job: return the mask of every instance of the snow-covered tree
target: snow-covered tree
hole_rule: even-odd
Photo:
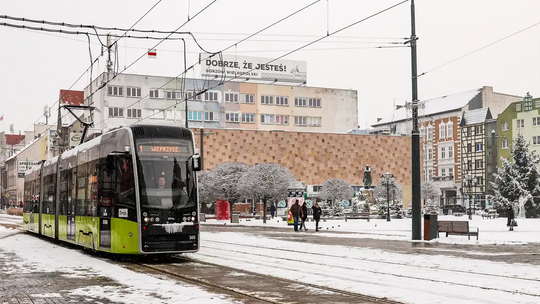
[[[214,204],[217,198],[213,189],[214,182],[213,179],[213,173],[210,171],[202,171],[197,174],[198,179],[199,193],[199,199],[202,206],[212,204]],[[207,210],[206,208],[201,211]]]
[[[496,180],[492,183],[495,195],[494,200],[497,205],[504,207],[511,204],[515,210],[525,210],[527,217],[537,217],[540,206],[540,179],[539,168],[540,160],[534,151],[529,151],[529,145],[522,135],[518,134],[511,147],[511,157],[512,161],[502,157],[502,168],[499,168],[497,173],[494,174]]]
[[[249,168],[245,174],[240,179],[238,185],[238,191],[245,197],[251,197],[257,200],[262,200],[264,206],[263,209],[263,223],[266,223],[266,215],[267,203],[269,202],[282,200],[286,196],[290,182],[297,180],[292,173],[286,168],[274,163],[262,163]]]
[[[246,173],[249,168],[247,164],[232,162],[227,162],[219,165],[212,169],[213,183],[214,181],[213,189],[217,198],[228,201],[230,208],[230,214],[232,214],[234,204],[238,202],[242,197],[241,193],[238,190],[238,184],[241,177]],[[232,215],[231,217],[232,222]]]
[[[326,180],[323,184],[319,196],[319,197],[326,202],[321,207],[324,216],[337,217],[342,216],[344,208],[341,204],[341,201],[346,200],[351,200],[353,196],[354,192],[351,186],[347,181],[340,179],[335,178],[331,178]]]
[[[424,201],[424,208],[429,212],[438,212],[439,208],[439,199],[442,194],[439,186],[432,181],[424,181],[421,185],[421,196]]]
[[[395,210],[397,215],[399,216],[400,212],[398,211],[402,210],[403,190],[402,186],[396,181],[390,182],[388,189],[386,183],[381,179],[375,186],[374,190],[374,194],[375,200],[374,204],[378,209],[378,215],[382,217],[386,215],[388,209]],[[389,193],[389,202],[386,198]]]

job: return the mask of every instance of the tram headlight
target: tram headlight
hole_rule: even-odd
[[[191,221],[195,221],[195,217],[193,217],[192,216]]]
[[[148,222],[148,217],[145,217],[144,220],[146,222]]]
[[[157,216],[155,219],[156,222],[159,222],[160,220],[159,216],[158,218]]]
[[[196,215],[196,211],[193,211],[192,214],[194,217]]]

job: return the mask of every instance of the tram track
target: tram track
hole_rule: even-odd
[[[357,271],[370,273],[378,275],[397,277],[410,280],[410,279],[428,282],[454,285],[457,287],[466,287],[491,291],[495,291],[512,294],[517,294],[540,298],[540,294],[533,293],[514,290],[505,290],[505,289],[474,285],[470,284],[437,279],[429,278],[416,277],[408,275],[388,273],[386,272],[336,265],[329,265],[310,261],[309,264],[313,265],[343,269],[349,271]],[[305,263],[305,261],[288,257],[279,257],[267,255],[259,253],[254,253],[218,247],[204,246],[204,247],[222,252],[226,251],[234,253],[234,257],[238,257],[238,254],[242,254],[259,258],[270,258],[282,260],[286,260],[290,262],[299,263]],[[227,257],[227,261],[238,262],[242,262],[243,260],[228,256]],[[198,255],[204,255],[213,258],[224,258],[217,256],[199,252]],[[216,241],[211,241],[207,240],[205,241],[233,245],[238,245],[238,244]],[[272,266],[261,262],[255,263],[251,263],[266,267],[270,267]],[[294,253],[305,253],[307,252],[293,250]],[[257,246],[257,248],[270,249],[270,248],[262,246]],[[508,276],[507,279],[521,279]],[[498,278],[500,276],[492,275],[493,278]],[[356,281],[353,277],[348,281]],[[317,273],[311,271],[311,274],[316,275]],[[252,248],[252,246],[246,245],[241,245]],[[366,283],[363,281],[358,281],[358,283]],[[333,277],[329,274],[326,274],[326,276]],[[399,264],[402,266],[409,266],[407,265]],[[339,277],[335,277],[338,279],[343,279]],[[304,270],[304,272],[310,272],[305,270]]]
[[[456,273],[479,275],[483,276],[503,278],[507,279],[528,281],[540,283],[540,279],[524,278],[512,276],[501,274],[496,274],[498,275],[488,273],[472,271],[463,270],[459,270],[441,267],[437,267],[436,270],[449,271]],[[258,245],[257,244],[257,248],[259,248],[276,251],[282,251],[301,254],[307,254],[332,258],[349,259],[351,257],[321,253],[305,251],[283,248],[276,248]],[[390,261],[376,260],[375,259],[363,258],[362,261],[366,261],[374,263],[395,265],[398,266],[403,266],[429,270],[433,268],[427,266],[413,265],[409,264],[405,265],[404,264]],[[217,243],[222,244],[252,248],[252,245],[249,245],[210,240],[205,240],[205,242]]]
[[[223,284],[219,284],[203,279],[181,273],[174,272],[169,269],[171,264],[163,264],[159,265],[143,263],[135,263],[137,266],[159,273],[163,274],[197,285],[223,290],[227,293],[236,295],[265,303],[285,303],[288,301],[270,299],[266,297],[258,295],[256,292],[244,291],[240,289],[226,286]],[[404,304],[404,303],[386,298],[376,297],[353,292],[320,285],[303,282],[300,284],[314,290],[318,290],[322,293],[332,293],[350,299],[347,303],[370,303],[393,304]],[[240,269],[234,267],[193,259],[189,257],[175,256],[170,259],[180,263],[193,263],[205,265],[209,267],[217,267],[237,273],[243,273],[255,277],[262,278],[266,281],[275,282],[271,284],[279,283],[292,286],[298,284],[296,280],[287,279]],[[304,302],[293,301],[293,303],[302,303]],[[248,287],[251,282],[245,282]],[[342,301],[335,301],[341,303],[345,303]]]

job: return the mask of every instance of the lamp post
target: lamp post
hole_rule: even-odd
[[[468,216],[469,220],[472,220],[472,199],[473,195],[471,193],[472,176],[471,174],[467,174],[466,176],[467,178],[468,196],[469,214]]]
[[[390,217],[389,204],[390,200],[390,196],[389,191],[390,193],[390,185],[394,183],[395,179],[395,178],[392,174],[387,171],[387,172],[382,175],[381,178],[382,178],[384,182],[386,187],[387,193],[386,198],[387,196],[387,221],[391,221]]]

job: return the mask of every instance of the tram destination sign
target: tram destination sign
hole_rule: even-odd
[[[307,65],[305,61],[296,61],[292,60],[263,58],[257,57],[239,56],[228,54],[216,55],[208,59],[207,55],[201,54],[201,58],[207,58],[201,61],[201,76],[209,80],[214,79],[218,80],[223,79],[227,80],[233,78],[243,81],[256,81],[304,84],[307,82]]]
[[[139,152],[145,154],[157,153],[158,154],[175,154],[185,152],[186,148],[181,146],[163,145],[139,145]]]

